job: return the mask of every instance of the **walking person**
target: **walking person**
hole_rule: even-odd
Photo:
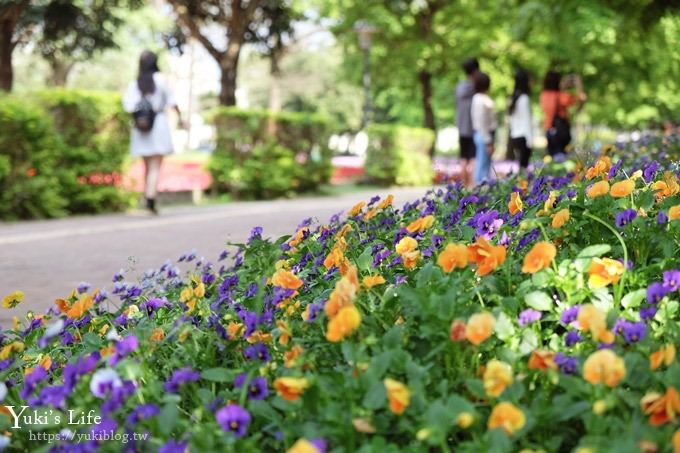
[[[510,146],[519,162],[520,168],[520,173],[526,172],[531,156],[533,140],[532,129],[532,120],[530,96],[530,79],[529,74],[525,71],[520,69],[516,73],[514,90],[510,100],[509,111]]]
[[[587,99],[583,91],[581,78],[574,74],[567,79],[568,83],[563,86],[561,73],[551,70],[546,73],[543,85],[543,90],[540,96],[540,104],[544,114],[544,128],[547,140],[547,151],[550,156],[563,155],[571,140],[571,127],[568,116],[568,107],[573,106],[579,106]],[[563,90],[569,84],[573,84],[577,91],[576,96]]]
[[[133,115],[135,125],[131,132],[130,150],[133,157],[142,156],[144,163],[146,209],[153,214],[158,214],[156,206],[156,198],[158,190],[158,183],[163,157],[174,152],[170,127],[166,112],[167,108],[174,108],[180,120],[180,127],[184,127],[181,118],[181,113],[177,105],[174,95],[165,78],[159,71],[156,54],[147,50],[140,55],[138,79],[130,82],[123,97],[123,105],[125,110]]]
[[[461,174],[463,185],[468,188],[471,187],[471,173],[474,167],[475,149],[471,116],[471,106],[472,98],[475,94],[474,85],[474,79],[479,70],[479,64],[476,58],[469,58],[463,62],[462,67],[466,75],[466,79],[458,83],[455,93],[456,101],[456,113],[457,125],[459,136],[459,142],[461,166]]]
[[[497,121],[495,109],[495,104],[488,94],[490,87],[490,78],[486,73],[478,72],[475,77],[474,82],[475,93],[472,99],[471,106],[471,112],[472,126],[474,133],[474,141],[476,149],[476,161],[474,181],[477,186],[489,178],[490,169],[494,147],[495,134],[497,127]]]

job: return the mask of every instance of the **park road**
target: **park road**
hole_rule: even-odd
[[[302,220],[310,217],[319,222],[327,222],[331,215],[346,211],[359,201],[367,201],[374,195],[394,194],[397,207],[424,195],[427,189],[389,189],[358,192],[331,197],[315,197],[284,200],[253,202],[238,202],[219,205],[177,207],[162,209],[159,217],[142,217],[129,214],[113,214],[52,220],[0,223],[0,297],[16,290],[22,290],[26,296],[24,302],[14,309],[0,311],[0,324],[7,327],[13,316],[23,316],[29,309],[40,314],[51,306],[56,298],[64,297],[81,282],[87,282],[94,288],[112,288],[112,276],[121,269],[127,269],[126,278],[131,281],[149,269],[158,267],[169,259],[174,262],[183,253],[196,250],[197,256],[215,262],[227,242],[244,242],[254,226],[263,226],[265,237],[276,237],[293,233]]]

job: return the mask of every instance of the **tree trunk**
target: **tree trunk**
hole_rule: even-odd
[[[7,14],[7,17],[0,17],[0,90],[9,92],[12,89],[13,79],[12,54],[14,49],[13,36],[17,21],[15,17],[11,14]]]
[[[275,48],[270,55],[270,89],[268,103],[268,110],[273,113],[280,112],[282,107],[281,88],[281,71],[279,63],[281,53]],[[267,131],[271,136],[275,136],[277,131],[277,123],[273,115],[269,117],[267,125]]]
[[[424,127],[433,130],[436,134],[436,125],[435,116],[432,104],[432,74],[429,72],[424,70],[419,72],[418,76],[422,91],[422,102],[424,121]],[[429,155],[434,156],[434,142]]]
[[[236,93],[238,66],[242,42],[234,37],[230,41],[226,52],[222,54],[220,62],[221,74],[221,89],[219,99],[221,105],[232,106],[236,106]]]
[[[75,64],[75,62],[65,62],[58,59],[50,59],[49,63],[51,68],[51,76],[48,82],[49,85],[59,87],[64,87],[66,84],[69,75]]]

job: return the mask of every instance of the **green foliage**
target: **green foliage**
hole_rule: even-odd
[[[0,197],[0,219],[56,217],[72,213],[92,213],[121,210],[128,205],[129,196],[119,188],[123,166],[127,152],[128,131],[126,114],[121,110],[119,97],[115,95],[65,90],[57,90],[34,93],[20,98],[9,96],[0,98],[0,147],[3,151],[0,161],[0,186],[2,190]]]
[[[68,200],[68,211],[72,213],[85,213],[123,210],[128,204],[130,198],[115,186],[121,181],[124,162],[128,153],[129,115],[123,111],[119,95],[115,94],[61,89],[40,92],[35,95],[52,118],[54,125],[65,145],[59,158],[60,164],[58,172],[62,195]]]
[[[65,214],[66,201],[59,194],[59,182],[55,172],[58,153],[54,151],[62,148],[60,142],[48,116],[39,107],[26,103],[23,99],[5,96],[0,98],[0,162],[0,219],[10,219],[44,217],[53,217]]]
[[[209,117],[217,129],[217,146],[209,164],[216,190],[228,191],[237,196],[252,198],[269,198],[291,195],[296,192],[310,191],[329,180],[331,172],[331,153],[327,146],[332,125],[327,118],[317,115],[288,112],[275,113],[265,110],[246,110],[230,107],[220,107],[210,113]]]
[[[549,68],[581,74],[589,100],[584,107],[583,120],[618,127],[628,127],[652,124],[660,119],[671,118],[680,106],[679,86],[680,70],[674,63],[680,55],[680,17],[677,9],[666,2],[616,1],[567,2],[552,0],[480,2],[469,0],[446,2],[437,0],[380,2],[348,0],[341,2],[319,2],[325,15],[336,19],[335,34],[345,51],[344,79],[360,84],[362,68],[362,53],[354,26],[357,21],[367,20],[379,30],[372,37],[371,72],[377,121],[419,126],[423,124],[423,92],[417,75],[424,70],[433,75],[433,102],[438,125],[453,121],[453,91],[456,83],[465,77],[459,65],[466,57],[479,57],[482,70],[489,73],[492,79],[491,94],[497,101],[499,111],[503,112],[513,88],[513,75],[517,67],[523,67],[533,75],[534,101],[540,92],[542,77]]]
[[[386,185],[421,186],[432,184],[433,175],[429,152],[434,140],[434,132],[424,128],[413,128],[399,125],[373,124],[368,127],[369,144],[365,166],[365,174],[369,182]]]

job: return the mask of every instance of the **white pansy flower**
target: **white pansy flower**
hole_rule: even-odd
[[[95,372],[90,383],[90,389],[92,394],[97,397],[102,398],[106,397],[107,393],[104,389],[113,388],[117,388],[122,386],[122,382],[119,376],[115,370],[108,368]]]

